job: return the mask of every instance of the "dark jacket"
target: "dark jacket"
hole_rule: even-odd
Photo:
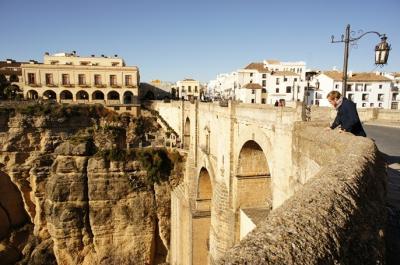
[[[353,134],[357,136],[362,136],[366,137],[366,134],[361,124],[356,107],[356,105],[351,101],[345,98],[344,97],[341,105],[337,110],[337,115],[332,125],[331,124],[331,129],[334,129],[340,125],[342,129]]]

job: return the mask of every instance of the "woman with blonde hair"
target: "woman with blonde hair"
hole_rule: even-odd
[[[366,137],[366,134],[361,124],[357,110],[355,104],[351,101],[344,97],[337,91],[332,91],[328,93],[327,98],[330,104],[336,109],[337,115],[334,121],[330,127],[331,129],[335,129],[336,127],[340,126],[342,131],[349,132],[357,136],[361,136]]]

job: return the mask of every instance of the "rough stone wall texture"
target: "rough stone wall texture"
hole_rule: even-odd
[[[174,179],[175,184],[166,182],[147,187],[144,180],[146,173],[138,161],[132,160],[121,162],[107,161],[102,157],[93,156],[93,143],[76,134],[83,129],[91,128],[92,124],[87,117],[69,120],[51,120],[44,116],[32,117],[17,114],[9,119],[7,131],[0,134],[0,264],[17,264],[21,265],[58,264],[161,264],[167,260],[169,252],[170,222],[170,199],[171,185],[179,184],[179,178]],[[119,146],[117,140],[110,146]],[[105,139],[101,134],[97,139]]]
[[[265,221],[248,235],[237,245],[228,251],[218,264],[384,264],[384,234],[385,212],[386,174],[383,161],[375,145],[370,139],[357,137],[348,134],[329,131],[323,131],[323,127],[318,127],[299,125],[295,131],[293,151],[297,156],[306,156],[321,167],[315,176],[309,177],[305,184],[300,187],[293,196],[272,212]]]

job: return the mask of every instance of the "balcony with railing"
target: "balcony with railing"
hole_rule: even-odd
[[[62,99],[61,98],[60,103],[69,103],[67,104],[72,103],[73,103],[73,100],[71,99]]]
[[[33,87],[41,87],[43,86],[39,83],[28,83],[28,86]]]
[[[101,99],[95,99],[91,101],[91,103],[98,104],[105,104],[105,100]]]
[[[119,85],[115,83],[116,84],[111,84],[109,85],[113,88],[121,88],[121,85]]]
[[[121,101],[118,99],[110,99],[106,101],[106,104],[109,105],[114,105],[121,104]]]
[[[63,83],[62,86],[66,88],[72,88],[76,86],[73,84],[67,83]]]
[[[58,87],[58,85],[53,83],[46,83],[46,86],[49,87]]]
[[[78,84],[79,87],[84,88],[90,88],[91,87],[90,84],[82,83]]]

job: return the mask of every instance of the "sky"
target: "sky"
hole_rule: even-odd
[[[359,40],[357,46],[350,47],[349,70],[356,71],[383,71],[387,72],[400,71],[400,0],[394,0],[263,0],[125,0],[0,0],[1,33],[0,48],[0,61],[9,58],[24,61],[31,59],[42,61],[45,52],[51,53],[76,51],[80,56],[97,55],[112,55],[117,54],[123,58],[127,65],[134,65],[139,67],[142,82],[157,79],[174,82],[186,78],[193,78],[205,82],[215,78],[217,74],[229,72],[245,67],[249,62],[260,62],[265,59],[275,59],[283,61],[305,61],[309,69],[331,70],[334,66],[341,70],[343,64],[343,44],[330,44],[332,34],[339,38],[348,23],[358,36],[359,30],[385,33],[392,48],[387,65],[381,68],[374,65],[374,46],[380,42],[378,35],[368,34]]]

